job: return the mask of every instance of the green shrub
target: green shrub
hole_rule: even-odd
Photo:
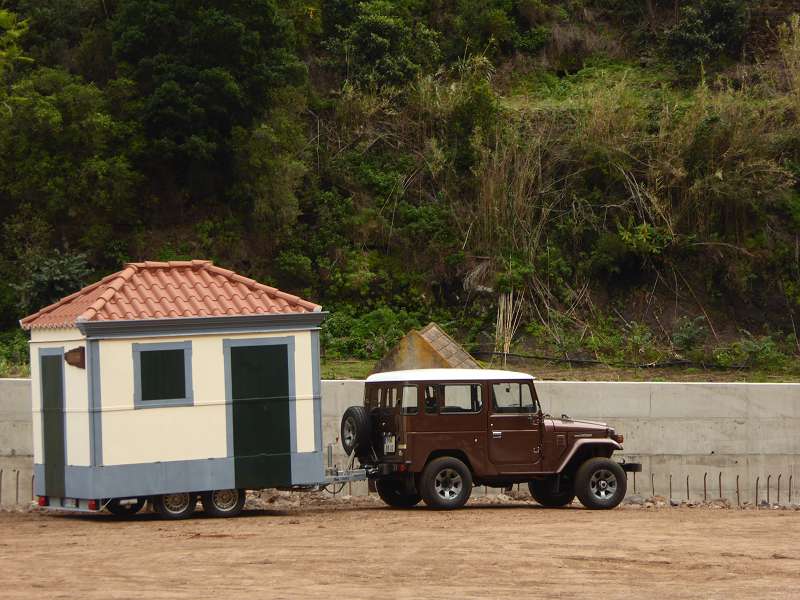
[[[704,317],[697,317],[693,319],[686,317],[681,317],[675,325],[672,335],[672,341],[675,348],[681,351],[688,352],[694,350],[704,342],[708,333]]]
[[[382,307],[364,314],[356,315],[344,308],[333,311],[330,317],[323,323],[321,340],[327,356],[335,358],[350,357],[365,359],[379,359],[384,355],[409,331],[420,326],[418,319],[405,311],[394,311],[387,307]]]
[[[722,56],[735,56],[741,48],[749,20],[746,0],[699,0],[682,3],[679,22],[665,33],[664,50],[667,58],[673,62],[682,76],[698,76],[703,65],[709,66],[718,62]]]
[[[72,254],[55,251],[51,254],[46,256],[31,257],[23,280],[15,287],[19,295],[19,307],[22,312],[28,314],[36,311],[50,304],[63,297],[79,290],[85,284],[87,276],[91,273],[87,263],[87,257],[83,254]]]
[[[28,336],[21,329],[15,329],[7,332],[0,333],[0,377],[15,377],[28,376],[29,372],[29,355]]]
[[[786,365],[788,357],[780,348],[778,342],[771,336],[756,337],[746,331],[742,331],[745,337],[729,345],[718,348],[713,351],[713,357],[718,365],[727,368],[747,367],[752,368],[780,368]]]

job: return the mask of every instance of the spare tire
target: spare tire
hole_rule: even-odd
[[[346,454],[349,455],[355,450],[357,456],[362,456],[367,454],[369,450],[371,434],[371,430],[369,416],[366,410],[363,406],[352,406],[347,408],[342,418],[341,425],[341,438],[342,446]]]

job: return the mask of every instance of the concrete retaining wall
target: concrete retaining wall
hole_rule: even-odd
[[[719,497],[719,476],[722,472],[723,496],[735,501],[737,474],[742,502],[755,500],[755,481],[759,477],[759,499],[766,499],[767,478],[771,475],[771,501],[777,497],[777,477],[781,474],[782,502],[788,498],[789,477],[793,480],[793,502],[800,498],[800,384],[654,383],[622,382],[566,382],[542,381],[535,384],[544,410],[555,416],[565,413],[575,418],[605,421],[625,435],[625,452],[617,455],[643,463],[643,472],[636,475],[636,490],[641,493],[669,496],[671,474],[673,499],[685,499],[687,474],[691,499],[702,499],[705,479],[708,498]],[[323,385],[323,438],[326,444],[337,441],[340,416],[347,406],[360,403],[363,396],[363,381],[325,381]],[[335,461],[341,465],[345,459],[339,444],[334,444]],[[629,487],[632,494],[634,481],[631,474]],[[354,491],[363,493],[362,486],[357,486]]]
[[[793,483],[793,502],[800,499],[800,384],[619,383],[613,382],[543,382],[536,383],[539,396],[545,411],[555,415],[566,413],[573,417],[606,421],[626,436],[624,457],[644,463],[644,472],[636,476],[636,491],[668,496],[671,474],[673,499],[685,499],[687,474],[692,499],[702,498],[705,474],[709,499],[718,496],[719,473],[722,473],[723,495],[735,501],[737,475],[742,502],[755,500],[755,481],[759,477],[759,499],[766,499],[767,480],[770,475],[770,499],[775,501],[777,492],[777,477],[781,476],[781,501],[787,501],[790,476]],[[31,498],[31,433],[29,380],[0,380],[0,468],[3,472],[0,493],[1,503],[26,502]],[[347,406],[361,403],[364,381],[323,381],[323,451],[332,443],[335,462],[343,466],[346,459],[338,442],[340,418]],[[351,484],[343,493],[367,493],[365,484]]]
[[[0,505],[5,505],[29,502],[32,498],[33,459],[31,413],[30,379],[1,379],[0,384]]]

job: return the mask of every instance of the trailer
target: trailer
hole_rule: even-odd
[[[242,510],[246,490],[269,488],[302,488],[367,477],[365,470],[326,470],[322,447],[319,328],[325,316],[320,306],[201,260],[129,263],[123,269],[21,320],[21,326],[31,332],[30,342],[34,444],[34,492],[41,507],[76,511],[108,510],[119,515],[135,514],[147,500],[164,518],[184,518],[193,514],[199,497],[207,514],[229,516]]]

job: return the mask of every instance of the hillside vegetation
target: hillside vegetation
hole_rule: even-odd
[[[204,258],[316,301],[332,312],[322,336],[327,357],[371,359],[381,355],[407,329],[435,319],[475,350],[510,350],[518,354],[631,366],[680,364],[757,369],[789,375],[798,370],[800,303],[800,18],[791,14],[794,2],[777,0],[333,0],[329,1],[9,0],[0,3],[0,330],[0,372],[13,373],[25,360],[26,344],[15,320],[132,260]]]

